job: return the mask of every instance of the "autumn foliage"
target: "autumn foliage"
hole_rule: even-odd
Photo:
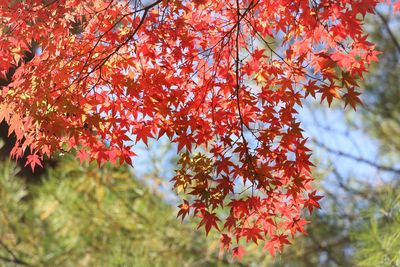
[[[296,114],[306,96],[320,96],[321,101],[343,100],[345,104],[355,108],[360,103],[357,85],[371,62],[377,60],[378,53],[363,33],[362,24],[367,13],[373,13],[378,0],[324,0],[320,1],[288,0],[185,1],[179,0],[130,1],[97,0],[12,0],[0,2],[0,75],[10,83],[1,89],[0,120],[8,122],[10,134],[15,134],[17,140],[11,156],[19,159],[29,147],[27,162],[33,169],[44,159],[58,152],[75,151],[81,161],[131,163],[135,143],[166,135],[176,145],[181,155],[179,169],[172,180],[176,189],[185,194],[178,215],[183,218],[190,213],[200,217],[199,227],[203,227],[207,233],[213,228],[221,232],[221,245],[239,258],[245,250],[240,244],[247,242],[262,243],[271,254],[281,250],[298,231],[304,233],[304,211],[319,208],[319,197],[312,187],[310,153]],[[35,50],[33,60],[25,60],[25,52]],[[217,212],[224,206],[228,212]],[[10,78],[9,71],[17,69]]]

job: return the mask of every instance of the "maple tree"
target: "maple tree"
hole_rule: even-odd
[[[5,120],[16,140],[11,156],[18,159],[29,149],[30,153],[26,162],[32,169],[57,152],[76,151],[79,160],[131,164],[134,143],[166,135],[181,151],[180,168],[173,180],[176,189],[187,194],[178,214],[182,218],[191,213],[201,218],[199,227],[204,227],[207,233],[213,228],[221,232],[222,247],[232,250],[234,256],[241,257],[245,251],[240,242],[263,242],[271,254],[281,250],[297,232],[304,232],[304,209],[319,208],[319,198],[312,186],[310,154],[295,111],[306,97],[319,95],[330,104],[336,98],[355,108],[359,103],[358,82],[379,53],[368,40],[362,29],[363,20],[367,13],[372,13],[379,0],[324,0],[320,1],[290,0],[183,1],[173,0],[136,1],[94,0],[14,0],[0,2],[0,74],[10,82],[1,88],[0,121]],[[26,51],[35,51],[35,56],[30,60],[25,60]],[[220,207],[228,207],[229,214],[217,213]]]

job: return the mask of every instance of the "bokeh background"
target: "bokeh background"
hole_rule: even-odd
[[[176,148],[163,139],[150,142],[149,147],[138,144],[133,167],[114,167],[110,165],[99,167],[94,164],[81,164],[71,155],[60,155],[41,172],[33,176],[9,159],[7,154],[8,140],[3,138],[0,143],[0,266],[209,266],[400,266],[400,15],[395,16],[390,7],[377,9],[377,15],[368,17],[365,28],[381,52],[380,62],[373,65],[361,86],[363,105],[355,111],[349,108],[344,109],[342,102],[336,102],[329,108],[317,100],[309,99],[299,111],[299,118],[313,150],[315,185],[324,197],[321,202],[322,208],[309,217],[308,235],[297,237],[292,245],[273,258],[260,246],[246,245],[246,253],[241,261],[235,261],[220,250],[218,233],[212,232],[206,237],[204,231],[196,231],[198,220],[190,217],[181,223],[176,217],[179,198],[171,188],[170,180],[173,176],[177,161]]]

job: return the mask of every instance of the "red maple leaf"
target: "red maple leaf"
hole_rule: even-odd
[[[30,166],[33,172],[34,170],[37,164],[38,165],[41,167],[43,167],[41,161],[41,159],[37,154],[27,155],[27,160],[25,166],[30,165]]]

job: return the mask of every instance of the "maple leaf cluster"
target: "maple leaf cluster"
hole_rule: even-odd
[[[319,208],[319,198],[312,186],[310,153],[295,111],[307,96],[319,96],[330,104],[335,97],[354,107],[360,102],[356,88],[368,66],[379,54],[363,32],[362,25],[365,14],[373,12],[378,0],[326,0],[318,1],[284,0],[189,1],[175,0],[134,1],[122,0],[25,0],[27,1],[0,1],[0,75],[7,78],[11,67],[16,69],[9,84],[1,88],[0,121],[5,120],[17,140],[11,156],[19,159],[29,147],[31,153],[26,162],[33,168],[58,151],[75,151],[81,161],[129,163],[134,155],[132,148],[137,142],[166,135],[181,150],[180,168],[173,179],[176,189],[188,194],[180,208],[178,216],[193,214],[201,218],[199,227],[204,227],[207,233],[213,228],[221,232],[221,245],[239,257],[244,253],[240,242],[263,242],[272,255],[289,243],[288,237],[304,231],[304,209]],[[24,60],[24,53],[35,49],[33,60]],[[228,207],[228,214],[217,212],[220,207]]]

